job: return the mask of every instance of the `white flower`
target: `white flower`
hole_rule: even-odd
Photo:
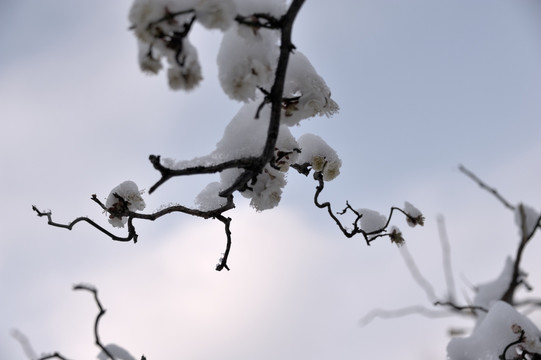
[[[267,165],[262,173],[257,176],[256,183],[252,186],[251,190],[244,191],[242,194],[246,197],[251,199],[250,205],[258,211],[261,211],[273,208],[278,205],[281,199],[282,189],[286,185],[285,174]]]
[[[392,226],[389,235],[391,242],[396,244],[399,248],[400,247],[403,245],[404,245],[405,241],[400,230],[395,226]]]
[[[201,69],[196,48],[185,38],[183,41],[182,53],[177,55],[174,51],[170,51],[167,55],[168,60],[171,66],[168,70],[168,80],[170,88],[176,90],[182,89],[185,90],[190,90],[196,87],[202,79]]]
[[[150,45],[141,41],[138,41],[138,57],[140,69],[144,72],[150,74],[157,74],[162,68],[162,64],[158,55],[154,54],[151,50]]]
[[[415,207],[410,203],[406,201],[405,201],[404,205],[404,209],[403,209],[409,216],[406,217],[406,220],[409,226],[413,227],[417,225],[423,226],[425,218],[424,217],[420,210]]]
[[[139,190],[137,185],[132,181],[125,181],[116,187],[110,192],[105,205],[109,214],[109,222],[115,227],[123,227],[127,221],[127,217],[122,215],[127,211],[135,212],[135,211],[144,209],[146,205],[141,196],[142,191]]]
[[[313,170],[317,172],[322,172],[324,181],[330,181],[337,177],[340,173],[340,168],[342,163],[335,150],[330,147],[322,138],[316,135],[307,133],[301,136],[298,140],[299,147],[301,148],[301,152],[298,157],[297,164],[302,165],[308,163],[311,165]]]
[[[326,162],[325,166],[323,170],[323,180],[326,181],[331,181],[337,177],[340,173],[341,161],[340,159],[330,162]]]

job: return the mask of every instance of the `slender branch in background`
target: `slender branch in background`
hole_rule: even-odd
[[[444,216],[437,216],[437,222],[440,242],[442,251],[443,263],[443,267],[446,284],[447,288],[448,296],[448,301],[454,302],[456,298],[456,290],[452,268],[451,255],[451,249],[449,240],[448,235],[446,229]]]
[[[29,360],[37,359],[38,357],[26,335],[16,329],[11,331],[11,336],[20,344],[22,349],[26,356]]]
[[[45,355],[37,359],[38,360],[56,359],[65,360],[69,360],[60,354],[61,353],[56,352],[55,353],[47,355]]]
[[[432,303],[437,299],[433,286],[429,283],[427,279],[423,277],[416,264],[407,247],[408,246],[404,246],[400,248],[400,253],[405,262],[407,267],[412,277],[415,281],[424,291],[429,301]]]
[[[73,286],[73,290],[85,290],[93,293],[95,301],[99,311],[96,317],[94,327],[95,344],[112,360],[116,360],[113,356],[101,342],[99,335],[99,322],[101,318],[106,312],[101,303],[98,297],[98,293],[97,289],[88,285],[81,284]]]
[[[466,168],[462,165],[459,165],[459,170],[479,185],[479,186],[495,196],[504,206],[510,210],[514,211],[515,207],[502,196],[499,193],[496,189],[489,186],[480,179],[472,172]]]
[[[517,287],[523,283],[521,276],[520,266],[523,253],[528,242],[530,241],[539,225],[541,219],[541,215],[537,219],[535,225],[531,231],[528,228],[527,219],[527,215],[522,204],[519,205],[518,209],[514,206],[493,188],[489,186],[470,171],[463,166],[461,164],[458,169],[476,182],[479,186],[495,196],[505,207],[513,211],[518,211],[519,220],[520,220],[521,237],[514,261],[512,278],[508,287],[501,299],[502,300],[514,306],[514,297]]]
[[[365,326],[372,322],[375,318],[388,319],[392,319],[412,315],[420,315],[424,316],[428,318],[438,318],[454,316],[454,314],[448,312],[442,311],[438,311],[429,309],[424,306],[419,305],[417,306],[411,306],[393,310],[375,309],[371,311],[363,317],[360,321],[361,326]]]

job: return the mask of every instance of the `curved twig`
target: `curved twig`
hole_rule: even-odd
[[[113,356],[103,344],[101,343],[99,335],[99,322],[101,318],[105,313],[107,311],[103,307],[98,297],[98,293],[97,289],[88,285],[78,284],[73,287],[73,290],[85,290],[93,293],[95,301],[99,311],[96,317],[94,325],[94,329],[95,343],[111,360],[116,360]]]

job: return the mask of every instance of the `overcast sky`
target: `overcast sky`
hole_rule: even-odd
[[[422,290],[413,282],[396,247],[384,240],[367,247],[361,239],[345,239],[328,216],[312,204],[314,181],[291,173],[279,208],[258,214],[240,197],[232,216],[233,245],[229,272],[214,272],[214,266],[225,246],[222,225],[177,214],[153,223],[137,223],[140,236],[138,244],[115,243],[83,224],[70,231],[49,227],[31,211],[31,205],[53,210],[55,220],[67,222],[82,214],[107,225],[106,216],[89,200],[92,193],[103,199],[120,182],[130,179],[147,189],[159,178],[146,159],[152,153],[185,160],[212,151],[225,126],[241,105],[228,99],[219,88],[215,60],[221,34],[195,27],[192,37],[202,61],[204,82],[191,93],[169,91],[164,73],[152,78],[138,71],[135,39],[128,29],[127,14],[131,1],[76,2],[69,0],[5,0],[0,3],[0,136],[2,175],[0,221],[0,359],[26,359],[20,347],[9,334],[15,328],[27,335],[38,353],[59,351],[70,359],[93,359],[97,353],[91,332],[97,308],[90,295],[71,291],[72,284],[85,281],[98,287],[107,313],[100,324],[101,339],[127,348],[136,358],[144,354],[150,359],[357,359],[361,358],[444,359],[448,328],[472,326],[470,322],[455,318],[435,320],[414,316],[391,320],[378,320],[362,328],[358,321],[373,308],[393,309],[414,305],[431,306]],[[470,293],[468,286],[497,277],[507,256],[514,253],[518,238],[513,215],[456,169],[462,162],[514,203],[522,201],[541,211],[541,120],[541,3],[537,1],[482,0],[478,1],[376,0],[325,2],[307,0],[292,33],[296,47],[305,53],[326,81],[342,110],[332,118],[313,119],[292,130],[296,136],[308,131],[320,135],[337,150],[344,163],[339,178],[328,184],[324,197],[340,209],[347,199],[356,208],[370,208],[386,213],[391,206],[410,201],[426,214],[426,227],[409,229],[402,218],[394,221],[404,232],[410,251],[439,296],[446,294],[436,220],[439,214],[444,215],[450,237],[458,294]],[[190,204],[209,178],[172,180],[146,199],[148,211],[170,202]],[[538,255],[541,246],[536,238],[523,262],[534,288],[541,277]]]

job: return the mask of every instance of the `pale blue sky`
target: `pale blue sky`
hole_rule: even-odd
[[[129,1],[95,2],[21,0],[0,3],[0,115],[4,128],[0,135],[2,165],[0,251],[0,359],[25,359],[18,345],[8,334],[14,327],[28,335],[38,352],[60,351],[72,359],[92,359],[97,350],[93,347],[91,329],[96,310],[91,297],[70,291],[71,284],[82,281],[97,285],[108,312],[101,326],[102,340],[127,347],[136,357],[144,353],[150,359],[270,359],[356,359],[361,358],[444,359],[448,326],[470,324],[456,319],[437,321],[416,317],[376,322],[361,329],[357,322],[371,308],[429,304],[409,276],[395,247],[384,241],[368,248],[361,239],[344,239],[327,216],[311,204],[315,183],[291,173],[281,206],[268,213],[256,214],[242,199],[232,213],[234,242],[230,273],[215,273],[213,267],[224,247],[221,226],[180,215],[139,225],[140,241],[137,245],[114,243],[83,225],[70,232],[52,228],[33,215],[30,205],[52,209],[59,222],[84,214],[106,223],[106,219],[88,198],[93,192],[104,198],[112,187],[129,178],[147,189],[158,177],[146,159],[151,152],[182,159],[209,153],[240,105],[228,99],[220,90],[214,64],[220,33],[196,30],[193,38],[203,64],[204,83],[191,94],[168,91],[163,74],[152,78],[137,70],[135,40],[127,29]],[[353,205],[382,211],[408,200],[425,212],[428,224],[422,229],[408,229],[403,220],[397,220],[420,267],[442,295],[444,288],[435,221],[437,213],[446,215],[460,290],[467,288],[464,278],[476,284],[496,276],[517,241],[512,215],[455,169],[462,162],[516,203],[521,200],[541,210],[541,141],[541,4],[537,1],[480,0],[476,1],[381,0],[350,2],[306,1],[294,29],[294,41],[328,83],[342,111],[332,119],[312,119],[293,131],[298,135],[308,131],[322,136],[337,150],[343,161],[342,175],[328,186],[325,196],[340,208],[348,199]],[[152,210],[169,201],[189,202],[204,186],[201,179],[184,179],[166,185],[146,200]],[[535,287],[541,271],[532,254],[524,262]],[[541,250],[535,241],[529,255]]]

